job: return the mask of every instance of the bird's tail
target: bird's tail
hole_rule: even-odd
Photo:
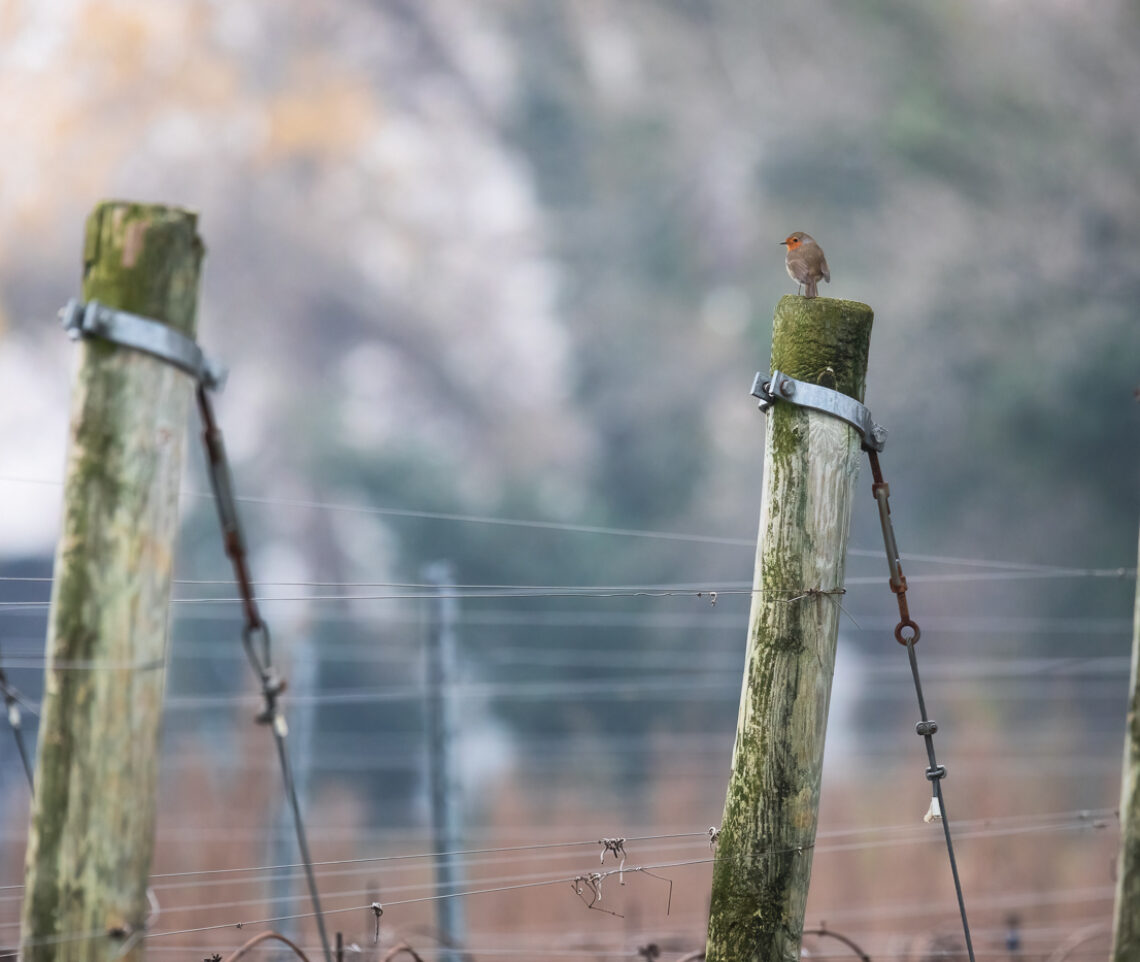
[[[810,298],[814,298],[818,296],[817,280],[814,278],[810,278],[806,281],[805,290],[805,297]]]

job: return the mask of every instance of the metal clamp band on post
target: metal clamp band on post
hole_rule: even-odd
[[[829,414],[846,422],[856,429],[863,439],[863,447],[868,450],[883,451],[886,442],[887,430],[873,421],[870,410],[858,401],[836,390],[792,378],[775,369],[767,378],[761,372],[756,375],[751,393],[760,400],[760,410],[765,412],[778,400],[787,401],[796,405]]]
[[[220,389],[225,381],[227,372],[224,366],[208,359],[195,341],[167,325],[150,318],[111,308],[95,300],[85,303],[72,298],[59,314],[63,326],[73,340],[88,337],[97,337],[113,343],[149,354],[181,370],[209,389]]]

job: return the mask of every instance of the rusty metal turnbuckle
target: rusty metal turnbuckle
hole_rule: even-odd
[[[242,642],[248,658],[261,683],[263,707],[256,717],[257,723],[270,726],[275,742],[287,801],[292,811],[295,830],[325,960],[332,962],[332,956],[292,768],[286,746],[288,729],[278,701],[287,684],[273,665],[270,633],[257,605],[248,559],[247,547],[241,528],[230,466],[206,384],[199,382],[196,395],[203,428],[202,437],[206,455],[207,469],[217,509],[225,552],[231,562],[243,610]]]
[[[894,638],[906,648],[918,703],[920,720],[915,727],[916,733],[924,739],[929,764],[924,774],[931,785],[932,800],[924,821],[928,823],[939,820],[942,824],[949,861],[961,918],[967,952],[970,962],[975,962],[975,958],[959,871],[957,865],[941,783],[947,774],[946,768],[938,763],[935,752],[933,736],[938,730],[938,723],[929,717],[921,683],[915,649],[915,645],[921,637],[921,629],[910,616],[907,599],[907,583],[902,568],[890,514],[889,487],[883,477],[877,451],[866,447],[873,476],[872,492],[878,506],[884,542],[890,574],[890,587],[897,600],[900,619],[894,630]]]
[[[877,450],[867,449],[873,477],[872,492],[877,504],[890,574],[890,587],[897,599],[900,619],[894,630],[895,639],[902,645],[916,644],[922,635],[918,625],[910,616],[907,598],[907,581],[903,573],[892,522],[889,501],[890,491],[888,483],[884,481]]]

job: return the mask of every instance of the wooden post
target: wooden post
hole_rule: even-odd
[[[716,851],[707,946],[707,962],[798,961],[817,820],[824,742],[840,611],[834,590],[842,588],[852,503],[861,455],[859,433],[836,417],[778,401],[768,413],[762,501],[744,677],[732,769]],[[832,387],[862,402],[873,313],[865,304],[842,300],[785,296],[776,308],[771,367],[797,379]]]
[[[1140,962],[1140,580],[1138,580],[1134,611],[1133,638],[1131,669],[1131,689],[1124,750],[1120,813],[1122,835],[1118,864],[1112,954],[1112,962]]]
[[[441,894],[459,891],[463,888],[463,870],[457,853],[461,844],[461,793],[454,764],[456,733],[454,696],[450,690],[455,681],[458,603],[454,595],[454,573],[450,562],[439,561],[426,565],[423,571],[424,580],[435,587],[435,597],[428,617],[426,659],[426,698],[431,807],[436,885]],[[461,962],[465,955],[458,949],[466,940],[465,915],[461,898],[442,898],[436,902],[437,930],[442,946],[439,956],[440,962]]]
[[[36,788],[29,835],[21,936],[23,960],[141,960],[147,910],[146,890],[153,846],[157,763],[182,450],[192,384],[186,375],[150,356],[95,339],[83,341],[72,405],[63,523],[56,554],[46,650],[47,668],[37,758]],[[202,249],[192,212],[164,207],[106,201],[86,221],[83,298],[163,321],[192,338],[195,331],[197,286]]]

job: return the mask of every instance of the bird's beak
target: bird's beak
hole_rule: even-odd
[[[779,242],[778,246],[786,246],[787,242],[786,240],[784,241]]]

